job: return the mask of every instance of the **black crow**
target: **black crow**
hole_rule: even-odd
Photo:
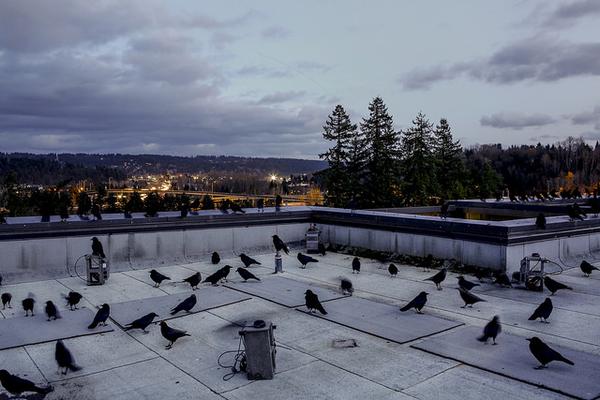
[[[22,303],[23,308],[26,313],[26,316],[28,316],[30,311],[31,312],[31,316],[34,316],[34,310],[35,300],[31,294],[29,294],[29,297],[23,300]]]
[[[159,287],[163,280],[171,280],[171,278],[164,275],[160,273],[154,269],[153,268],[150,272],[150,277],[153,282],[155,282],[155,287]]]
[[[352,273],[360,273],[361,265],[360,259],[358,257],[354,257],[354,258],[352,261]]]
[[[230,207],[234,214],[238,212],[240,212],[243,214],[245,214],[245,212],[237,203],[233,202],[230,205]]]
[[[2,293],[1,298],[3,307],[3,311],[5,309],[8,304],[8,308],[12,308],[11,304],[12,296],[10,293],[6,292],[4,293]]]
[[[465,304],[460,308],[465,308],[468,306],[472,307],[475,303],[481,302],[485,302],[485,300],[473,294],[467,290],[461,287],[462,288],[458,288],[459,293],[461,297]]]
[[[580,268],[584,275],[584,276],[589,277],[593,271],[594,270],[600,270],[585,260],[583,260],[580,265]]]
[[[148,333],[146,329],[153,321],[155,317],[159,317],[156,313],[152,312],[137,319],[132,322],[125,327],[125,330],[137,329],[141,329],[144,333]]]
[[[544,284],[546,287],[551,293],[551,295],[553,295],[559,290],[564,289],[573,290],[571,287],[557,281],[553,279],[548,276],[544,276]]]
[[[110,308],[108,304],[104,303],[98,311],[95,316],[92,322],[88,327],[88,329],[92,329],[96,328],[99,324],[106,326],[106,322],[109,317],[110,313]]]
[[[417,313],[422,313],[422,309],[425,305],[427,302],[427,297],[428,293],[424,291],[422,291],[412,300],[403,307],[399,309],[401,310],[399,311],[403,312],[407,311],[413,308],[415,309]]]
[[[493,283],[499,285],[503,287],[512,287],[512,284],[510,279],[506,273],[497,273],[495,279]]]
[[[217,285],[223,278],[223,272],[220,268],[219,270],[205,278],[203,282],[205,283],[208,282],[212,284],[213,285]]]
[[[240,256],[241,261],[242,261],[245,266],[245,267],[249,267],[254,264],[261,265],[263,265],[261,263],[243,253],[241,253]]]
[[[391,263],[390,264],[388,267],[388,272],[389,272],[391,277],[396,277],[398,273],[398,268],[395,264]]]
[[[432,268],[433,262],[434,260],[432,255],[430,254],[429,254],[419,262],[420,266],[425,270],[429,270],[431,266]]]
[[[567,205],[567,213],[571,221],[576,220],[578,220],[583,221],[584,219],[583,215],[581,213],[579,209],[578,211],[578,206],[576,209],[575,205]]]
[[[74,373],[82,368],[76,365],[74,360],[70,352],[66,347],[62,341],[63,340],[58,340],[56,344],[55,351],[55,359],[58,365],[59,370],[64,369],[65,370],[60,372],[65,376],[70,369]]]
[[[102,259],[106,258],[103,248],[102,244],[97,237],[94,237],[90,240],[92,240],[92,255],[101,257]]]
[[[482,269],[478,269],[474,271],[473,274],[479,281],[479,282],[483,282],[488,276],[487,271],[481,270]]]
[[[490,337],[493,341],[493,345],[497,345],[496,340],[497,335],[501,332],[501,325],[498,316],[494,316],[492,320],[486,324],[484,328],[483,335],[476,340],[486,343]]]
[[[298,261],[302,264],[302,268],[306,268],[306,265],[311,262],[318,262],[318,260],[314,258],[307,255],[303,254],[299,252],[297,255],[297,257]]]
[[[323,243],[319,243],[318,246],[318,251],[321,256],[325,256],[326,254],[326,248],[324,244]]]
[[[345,278],[342,278],[341,281],[341,286],[342,294],[345,295],[347,294],[351,296],[354,290],[353,285],[351,281]]]
[[[457,276],[459,288],[460,287],[469,291],[473,289],[474,287],[479,286],[481,286],[477,283],[474,283],[469,281],[462,276]]]
[[[52,386],[42,387],[37,386],[32,382],[30,381],[11,374],[3,368],[0,372],[0,382],[6,391],[14,395],[20,395],[24,392],[33,392],[45,395],[49,393],[53,390]]]
[[[259,281],[261,280],[249,271],[241,267],[238,267],[236,271],[244,281],[246,281],[250,279],[253,279]]]
[[[171,315],[175,315],[177,313],[181,311],[185,311],[189,314],[193,308],[196,304],[197,303],[197,299],[195,294],[192,294],[192,295],[185,299],[172,309],[170,313]]]
[[[225,280],[227,283],[227,278],[232,268],[230,265],[226,265],[220,269],[221,275],[221,280]]]
[[[425,281],[429,280],[435,283],[437,290],[442,290],[441,283],[445,280],[447,273],[447,272],[446,268],[442,268],[439,272],[434,275],[430,277],[425,279]]]
[[[195,290],[200,282],[201,282],[201,276],[200,272],[196,272],[196,273],[187,278],[184,279],[182,283],[185,282],[189,283],[193,291],[194,290]]]
[[[162,336],[170,342],[166,347],[166,349],[170,349],[175,342],[180,338],[186,336],[191,336],[185,331],[169,327],[165,321],[160,321],[161,332]]]
[[[441,205],[440,210],[440,216],[442,219],[446,219],[448,216],[449,207],[449,203],[447,202],[445,202]]]
[[[536,218],[535,224],[538,229],[546,229],[546,218],[544,214],[540,212]]]
[[[77,309],[77,306],[83,296],[79,293],[71,290],[65,298],[67,301],[67,305],[71,308],[69,309],[73,310],[73,308]]]
[[[219,264],[220,260],[220,254],[219,256],[218,252],[213,252],[211,258],[212,265],[213,264]]]
[[[566,363],[570,365],[574,365],[574,363],[566,358],[556,351],[551,348],[538,337],[534,337],[525,340],[530,341],[529,346],[530,351],[536,359],[540,362],[540,366],[534,368],[537,369],[547,368],[547,364],[553,361],[560,361]]]
[[[278,235],[273,235],[272,237],[274,246],[277,252],[281,251],[282,250],[287,254],[289,254],[289,249],[287,245],[280,239]]]
[[[50,321],[51,319],[55,320],[61,317],[56,307],[52,301],[47,301],[46,304],[45,308],[45,312],[47,316],[47,320]]]
[[[315,310],[319,311],[322,315],[327,315],[327,313],[320,302],[317,295],[310,290],[306,290],[305,295],[305,303],[307,308],[310,313],[314,312]]]
[[[539,318],[541,322],[549,323],[547,320],[553,310],[553,305],[551,299],[548,297],[538,306],[528,320],[535,320]]]

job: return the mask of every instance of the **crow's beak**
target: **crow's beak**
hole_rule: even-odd
[[[528,338],[525,340],[530,342],[532,339]]]

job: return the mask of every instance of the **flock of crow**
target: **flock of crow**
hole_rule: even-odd
[[[36,386],[33,382],[12,374],[5,370],[0,370],[0,383],[10,394],[19,395],[25,392],[33,392],[45,394],[53,390],[51,386],[44,387]],[[530,351],[540,364],[537,368],[546,368],[551,361],[558,361],[573,365],[575,364],[563,356],[537,337],[528,338]],[[193,292],[202,282],[217,286],[221,281],[226,281],[233,267],[227,264],[203,280],[200,271],[180,281],[190,285]],[[64,374],[81,369],[62,340],[57,340],[55,348],[55,359],[60,373]],[[464,303],[463,308],[486,301],[470,291],[481,284],[467,280],[464,276],[458,276],[458,293]],[[177,340],[190,334],[185,331],[171,327],[164,321],[160,321],[160,332],[168,342],[165,349],[170,349]],[[254,265],[262,265],[259,261],[241,252],[239,256],[244,266],[235,270],[244,281],[251,280],[261,281],[258,277],[247,269]],[[485,327],[483,333],[477,340],[487,343],[491,339],[494,346],[501,329],[499,316],[495,316]],[[549,296],[534,310],[529,319],[547,323],[553,309],[552,301]],[[305,306],[310,313],[319,312],[324,315],[328,314],[315,292],[306,289],[305,296]],[[125,327],[126,331],[138,329],[148,334],[147,329],[159,315],[152,312],[131,322]],[[429,293],[421,291],[416,297],[400,308],[401,313],[413,309],[420,315],[427,302]],[[94,329],[98,326],[106,325],[110,315],[110,306],[104,303],[98,310],[87,329]],[[172,308],[169,314],[174,315],[181,312],[191,313],[197,302],[196,294],[192,294]],[[553,295],[560,290],[572,290],[572,288],[548,276],[544,276],[544,285]],[[21,301],[25,317],[34,316],[35,296],[31,293]],[[83,296],[74,290],[63,296],[70,310],[76,310]],[[46,301],[44,309],[48,321],[53,321],[62,317],[53,301]],[[440,271],[424,280],[433,282],[438,290],[442,290],[442,283],[447,279],[447,269],[443,267]],[[171,278],[153,269],[148,273],[157,288],[165,281]],[[282,251],[289,255],[289,247],[278,235],[272,235],[273,244],[277,252]],[[348,278],[341,278],[340,289],[344,295],[352,295],[354,291],[353,283]],[[512,287],[512,282],[506,274],[500,273],[495,276],[493,283],[505,287]],[[319,263],[317,259],[299,252],[296,257],[303,269],[310,263]],[[101,257],[105,257],[101,242],[95,236],[92,240],[92,253]],[[585,277],[589,277],[592,272],[599,269],[586,261],[579,266]],[[12,295],[5,291],[1,296],[3,310],[11,307]],[[359,274],[361,270],[361,260],[355,256],[351,262],[352,274]],[[396,277],[399,271],[397,266],[392,263],[387,267],[391,278]],[[215,251],[210,258],[213,265],[221,263],[220,255]],[[319,244],[319,253],[323,256],[327,253],[323,244]],[[480,282],[485,278],[476,274]],[[3,278],[0,274],[0,287]]]

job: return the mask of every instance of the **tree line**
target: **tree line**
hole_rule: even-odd
[[[443,118],[434,124],[420,111],[409,128],[399,131],[394,130],[393,119],[382,99],[376,96],[369,105],[367,117],[362,118],[359,124],[354,124],[342,105],[336,106],[323,126],[323,136],[330,144],[330,148],[319,157],[328,162],[328,168],[318,173],[324,187],[326,204],[333,207],[370,208],[433,205],[449,199],[474,198],[499,198],[506,196],[534,197],[541,199],[560,193],[567,197],[576,192],[597,193],[600,176],[600,145],[590,146],[584,140],[570,137],[562,142],[550,145],[518,145],[503,149],[500,144],[476,146],[466,149],[454,138],[449,122]]]

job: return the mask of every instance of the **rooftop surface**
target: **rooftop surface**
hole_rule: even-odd
[[[58,374],[54,356],[55,341],[0,350],[0,368],[40,384],[50,383],[55,389],[45,399],[266,399],[436,399],[560,399],[570,397],[527,383],[528,377],[512,379],[509,373],[492,372],[414,348],[433,338],[441,338],[466,327],[476,327],[478,331],[496,314],[504,325],[496,346],[485,346],[473,339],[473,348],[483,352],[502,349],[504,335],[516,335],[523,338],[522,354],[526,354],[523,370],[538,374],[561,372],[570,373],[567,367],[553,362],[547,370],[535,371],[536,361],[529,353],[525,337],[538,336],[552,346],[576,351],[600,365],[600,272],[585,279],[579,270],[568,270],[555,278],[573,287],[574,291],[559,291],[553,298],[555,308],[548,324],[526,320],[547,294],[516,289],[502,289],[487,282],[472,291],[486,301],[465,309],[457,291],[457,274],[449,273],[439,292],[431,282],[422,280],[436,272],[402,265],[395,279],[375,260],[363,259],[360,275],[351,275],[352,256],[330,252],[325,256],[315,256],[319,261],[302,270],[293,250],[284,260],[284,276],[307,286],[337,288],[341,276],[349,277],[354,282],[354,297],[397,306],[404,304],[422,290],[430,292],[429,301],[423,311],[428,316],[456,322],[449,330],[402,344],[344,326],[256,296],[246,300],[169,320],[171,326],[188,331],[192,335],[179,341],[168,351],[158,325],[151,325],[148,334],[137,331],[124,331],[113,321],[108,321],[113,331],[63,340],[82,369],[65,376]],[[44,301],[52,300],[61,310],[64,319],[70,316],[61,294],[75,289],[84,295],[81,305],[94,310],[104,302],[111,304],[168,295],[192,293],[188,284],[165,282],[158,288],[153,287],[147,269],[113,273],[105,286],[88,286],[78,277],[14,284],[5,281],[0,291],[13,293],[13,309],[0,310],[2,319],[24,318],[20,303],[30,292],[35,294],[37,313],[42,314]],[[256,319],[271,320],[276,326],[277,372],[273,380],[251,381],[240,373],[225,381],[222,377],[231,371],[216,364],[221,352],[237,349],[239,325]],[[224,258],[220,264],[235,266],[230,275],[231,286],[253,285],[253,289],[272,278],[274,253],[255,255],[263,265],[249,268],[264,281],[242,284],[234,269],[243,265],[237,257]],[[167,266],[157,269],[177,282],[199,270],[204,277],[218,268],[207,262]],[[333,339],[356,339],[358,348],[333,348]],[[204,284],[195,293],[202,302]],[[0,387],[0,400],[9,397]],[[599,377],[595,382],[596,392],[600,393]],[[35,399],[41,396],[31,395],[24,398]],[[226,357],[222,360],[228,365],[231,360]]]

